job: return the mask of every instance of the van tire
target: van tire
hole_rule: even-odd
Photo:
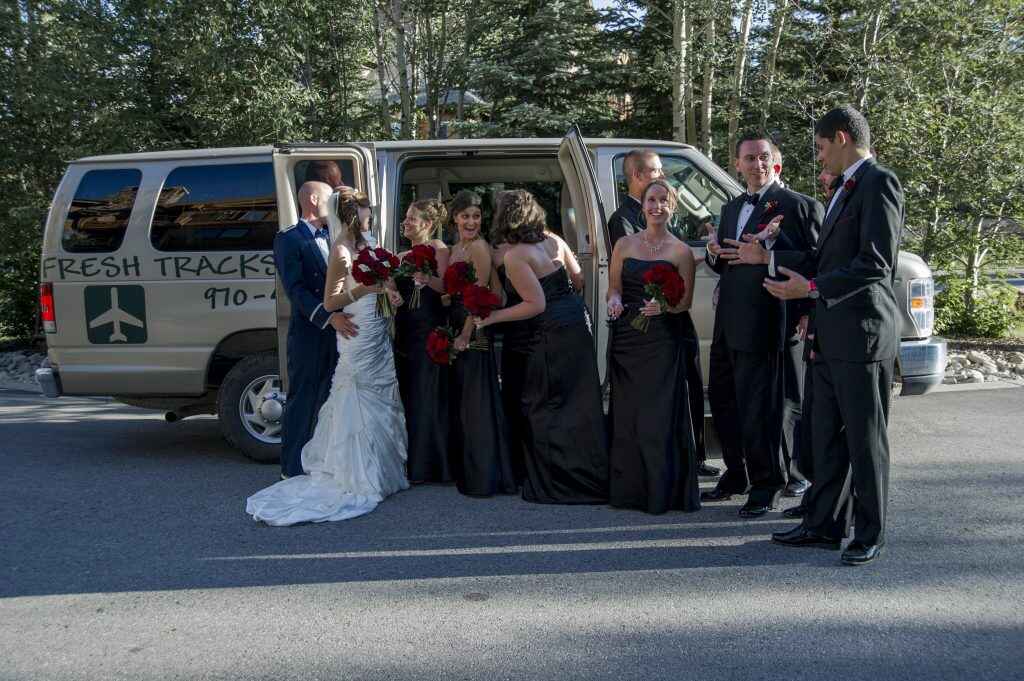
[[[244,393],[252,388],[254,384],[261,385],[273,380],[280,381],[277,354],[272,352],[265,352],[243,358],[229,370],[218,392],[217,412],[222,435],[229,444],[240,451],[251,460],[261,463],[273,463],[279,461],[281,448],[280,441],[280,430],[277,431],[277,443],[269,442],[259,439],[246,424],[241,404]]]

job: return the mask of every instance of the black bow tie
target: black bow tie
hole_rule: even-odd
[[[315,238],[322,238],[329,241],[329,228],[318,228],[315,234]]]
[[[835,178],[831,184],[831,189],[836,190],[841,187],[844,183],[843,176],[841,175]]]
[[[745,201],[752,205],[756,205],[759,201],[759,194],[749,194],[749,193],[745,195]]]

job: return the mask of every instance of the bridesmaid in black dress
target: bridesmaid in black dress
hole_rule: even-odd
[[[415,202],[409,208],[402,224],[403,234],[413,245],[427,244],[434,248],[438,265],[437,277],[417,272],[413,278],[402,277],[397,280],[398,289],[406,303],[396,310],[395,354],[397,377],[404,407],[408,441],[407,478],[414,484],[425,482],[447,483],[455,480],[448,457],[449,443],[449,370],[431,361],[426,354],[425,340],[432,329],[447,324],[447,309],[442,305],[443,277],[449,257],[448,247],[438,238],[447,218],[447,211],[440,201],[429,199]],[[420,291],[420,303],[416,309],[408,304],[416,288]]]
[[[454,344],[458,354],[451,367],[450,395],[451,425],[450,450],[455,466],[456,480],[461,493],[472,496],[488,496],[501,493],[515,494],[517,488],[509,442],[508,428],[500,395],[497,367],[492,344],[486,332],[479,332],[477,341],[473,343],[474,324],[457,296],[450,304],[450,321],[457,334]],[[454,198],[450,209],[451,221],[457,230],[458,240],[451,250],[450,265],[459,262],[471,262],[481,285],[487,286],[491,271],[491,248],[480,234],[482,217],[480,195],[463,189]]]
[[[607,299],[609,320],[613,320],[608,365],[611,382],[610,422],[611,426],[611,465],[610,502],[612,506],[639,509],[656,514],[672,510],[696,511],[700,507],[696,457],[686,378],[686,347],[680,327],[680,314],[689,308],[692,298],[696,263],[687,245],[666,231],[666,224],[675,209],[676,194],[664,180],[654,180],[643,193],[641,203],[647,227],[639,233],[621,238],[614,246]],[[685,294],[676,309],[663,310],[658,302],[645,299],[643,273],[658,262],[675,266],[686,284]],[[646,334],[635,329],[630,322],[638,315],[648,316],[650,321]]]
[[[525,458],[522,434],[525,430],[520,414],[519,405],[525,373],[524,356],[513,349],[522,344],[521,336],[529,331],[521,321],[509,321],[489,327],[491,338],[495,340],[499,365],[501,395],[504,413],[508,424],[509,445],[513,471],[517,485],[521,485],[525,475]],[[507,277],[503,257],[512,245],[504,242],[492,247],[493,275],[491,281],[491,289],[502,294],[504,307],[508,308],[519,304],[521,300],[511,287],[506,285]],[[503,192],[497,200],[495,218],[500,212]]]
[[[511,245],[503,257],[507,278],[505,286],[509,299],[520,302],[493,313],[485,320],[474,320],[479,329],[514,321],[521,331],[505,339],[504,353],[511,353],[513,363],[522,373],[522,380],[517,383],[519,415],[525,454],[526,474],[523,484],[523,498],[530,502],[576,504],[607,502],[608,460],[599,380],[592,336],[586,322],[583,303],[570,286],[569,272],[579,278],[580,267],[564,242],[544,234],[544,211],[529,192],[518,190],[506,193],[496,224],[498,237]]]

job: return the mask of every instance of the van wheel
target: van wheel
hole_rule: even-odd
[[[231,368],[220,387],[218,398],[218,415],[222,434],[229,444],[238,449],[247,457],[260,463],[271,463],[279,461],[284,407],[286,396],[281,386],[277,356],[273,353],[262,353],[244,358]]]

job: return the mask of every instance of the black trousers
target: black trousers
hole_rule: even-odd
[[[778,351],[750,353],[729,349],[719,337],[712,344],[709,394],[714,422],[723,446],[723,457],[727,470],[719,484],[720,488],[739,494],[750,485],[750,501],[768,502],[786,485],[787,479],[781,446],[784,387],[782,381],[782,353]]]
[[[890,456],[887,426],[888,422],[894,359],[863,363],[845,362],[818,357],[813,364],[813,482],[804,523],[806,528],[824,535],[837,537],[846,535],[848,504],[852,504],[854,539],[869,544],[884,544]]]
[[[809,420],[804,419],[804,397],[809,381],[807,380],[808,372],[804,358],[804,343],[797,334],[787,339],[786,348],[783,353],[783,371],[784,399],[781,442],[785,468],[789,477],[803,480],[808,478],[801,468],[802,464],[801,454],[806,452],[805,458],[809,459],[810,446],[802,447],[802,438],[805,431],[809,431],[804,424],[809,424]]]
[[[715,333],[710,349],[708,396],[713,422],[721,444],[723,460],[726,469],[716,486],[726,492],[742,494],[748,490],[749,482],[744,460],[739,430],[736,426],[738,419],[738,408],[736,404],[735,385],[732,366],[731,353],[716,325]]]

